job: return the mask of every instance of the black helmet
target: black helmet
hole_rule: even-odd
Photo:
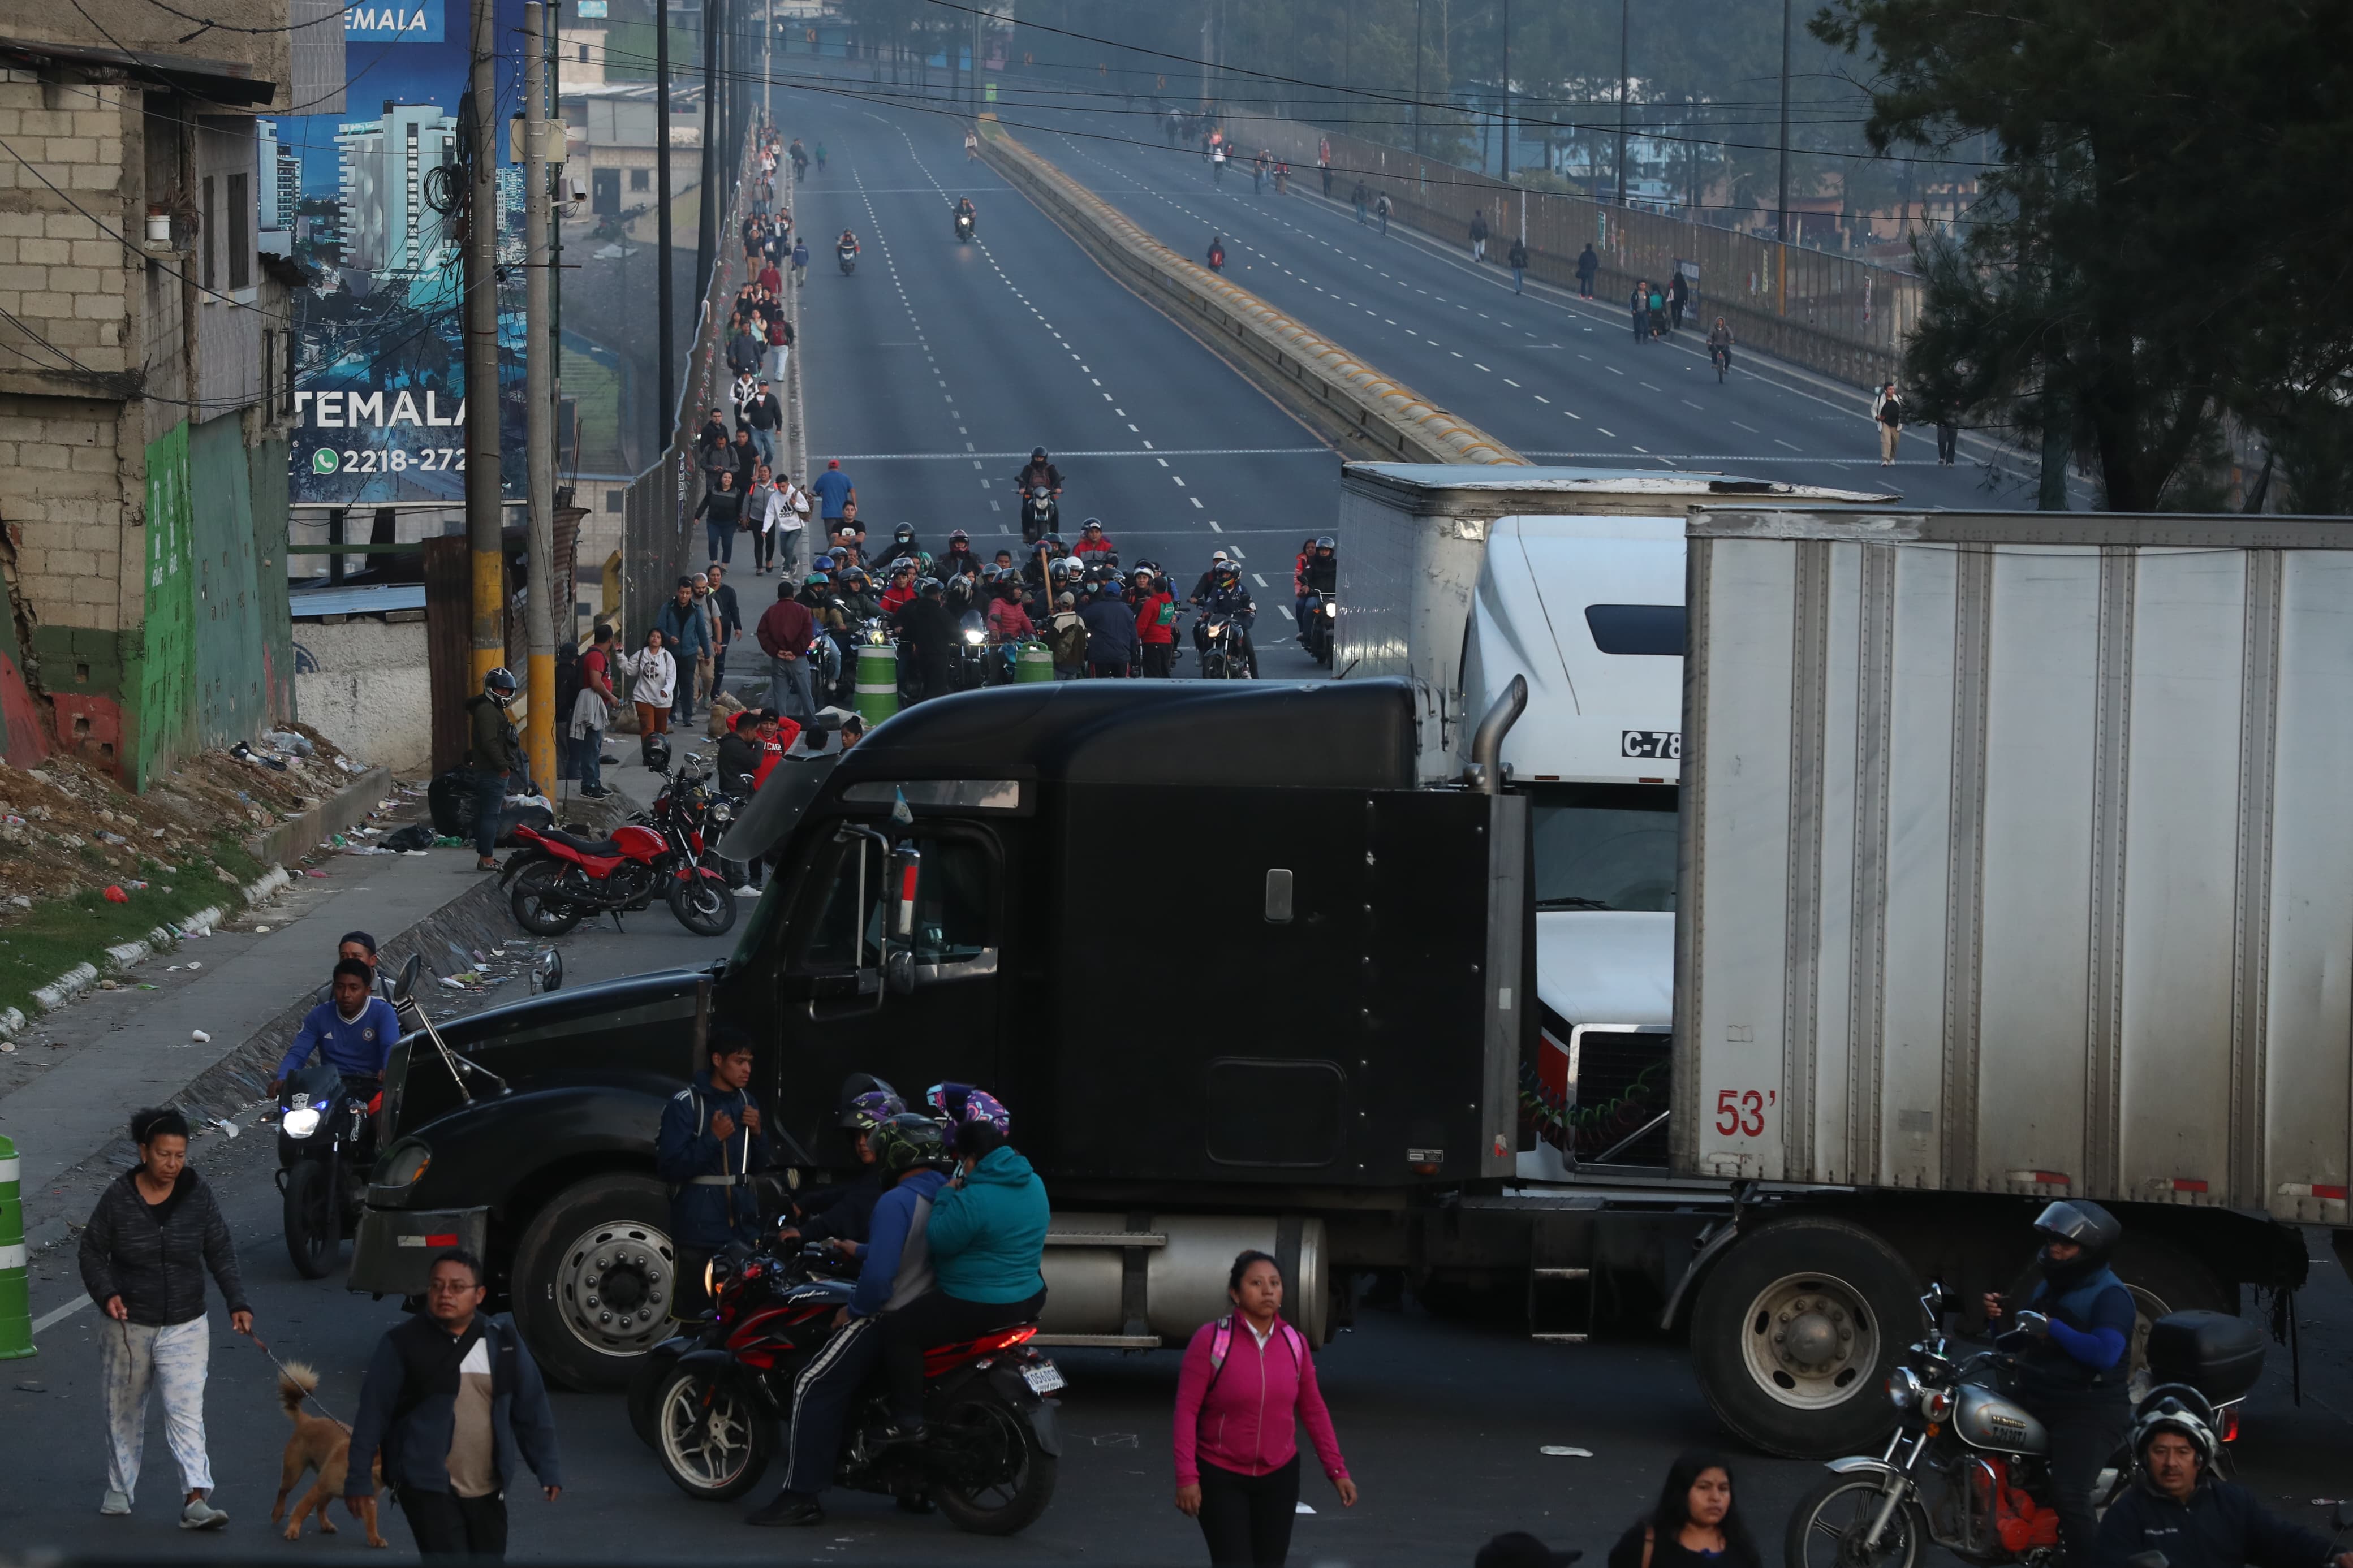
[[[2050,1259],[2047,1244],[2038,1258],[2044,1277],[2056,1290],[2069,1288],[2106,1265],[2122,1237],[2122,1225],[2102,1205],[2087,1200],[2062,1200],[2050,1204],[2035,1220],[2034,1232],[2047,1242],[2054,1240],[2074,1243],[2082,1251],[2063,1263]]]
[[[483,694],[502,705],[512,700],[518,692],[518,683],[512,672],[502,666],[488,671],[483,678]]]
[[[922,579],[918,584],[918,594],[928,596],[944,595],[945,586],[939,578],[927,576]]]
[[[651,732],[641,739],[641,763],[649,771],[660,772],[669,769],[671,754],[670,745],[661,732]]]
[[[2160,1433],[2172,1432],[2186,1437],[2198,1452],[2201,1468],[2211,1466],[2217,1447],[2216,1415],[2210,1403],[2194,1389],[2183,1384],[2166,1384],[2153,1390],[2137,1410],[2130,1447],[2136,1461],[2144,1463],[2147,1445]]]
[[[879,1166],[886,1173],[894,1176],[920,1166],[947,1160],[944,1134],[940,1124],[929,1117],[903,1112],[879,1121],[868,1135]]]
[[[951,546],[958,542],[969,542],[969,535],[966,531],[960,529],[953,530],[949,537]]]
[[[1034,449],[1031,455],[1032,461],[1046,459],[1048,455],[1044,447],[1040,447]]]
[[[910,523],[902,522],[894,529],[894,542],[903,543],[912,542],[914,537],[914,531]]]

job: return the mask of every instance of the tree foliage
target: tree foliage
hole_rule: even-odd
[[[2185,499],[2226,417],[2263,433],[2298,505],[2342,506],[2348,463],[2348,376],[2353,369],[2353,215],[2341,197],[2353,134],[2353,5],[2308,0],[2253,7],[2222,0],[2020,0],[1989,9],[1972,0],[1835,0],[1811,22],[1815,35],[1875,66],[1869,135],[1874,146],[1940,157],[1987,134],[1999,153],[1960,238],[1924,245],[1926,315],[1907,353],[1907,376],[1928,402],[2039,437],[2055,434],[2094,462],[2110,509],[2151,510]]]

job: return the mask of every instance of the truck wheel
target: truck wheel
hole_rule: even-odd
[[[543,1209],[525,1230],[514,1255],[512,1294],[516,1319],[542,1368],[553,1378],[577,1390],[621,1390],[628,1385],[638,1360],[673,1331],[668,1314],[673,1296],[675,1259],[667,1229],[669,1205],[663,1185],[649,1176],[617,1173],[593,1177],[566,1189]]]
[[[1877,1441],[1894,1422],[1883,1385],[1912,1338],[1919,1317],[1915,1283],[1905,1263],[1877,1237],[1850,1223],[1825,1217],[1801,1217],[1769,1225],[1734,1245],[1702,1284],[1691,1321],[1691,1351],[1702,1389],[1719,1419],[1738,1437],[1768,1453],[1800,1458],[1825,1458],[1856,1452]]]

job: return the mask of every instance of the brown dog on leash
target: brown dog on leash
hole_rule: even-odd
[[[282,1405],[295,1429],[283,1452],[280,1486],[269,1518],[274,1526],[284,1514],[288,1497],[308,1470],[316,1470],[317,1480],[297,1502],[283,1531],[286,1541],[299,1541],[304,1518],[315,1510],[322,1533],[337,1533],[328,1510],[345,1487],[351,1436],[348,1427],[329,1418],[307,1414],[302,1405],[317,1386],[318,1373],[302,1363],[289,1363],[281,1373],[278,1384]],[[376,1498],[371,1495],[346,1502],[352,1515],[364,1522],[368,1545],[380,1548],[389,1545],[378,1531]],[[372,1467],[372,1479],[380,1484],[382,1477],[380,1457]]]

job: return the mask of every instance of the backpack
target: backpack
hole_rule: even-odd
[[[1161,627],[1172,627],[1176,624],[1178,617],[1177,608],[1173,598],[1164,599],[1155,616],[1155,624]]]
[[[1212,1370],[1210,1380],[1204,1391],[1205,1399],[1208,1390],[1213,1389],[1227,1359],[1239,1314],[1230,1314],[1219,1321],[1212,1340],[1210,1352]],[[1278,1319],[1278,1335],[1293,1352],[1295,1365],[1304,1366],[1309,1352],[1303,1335],[1287,1321]]]

